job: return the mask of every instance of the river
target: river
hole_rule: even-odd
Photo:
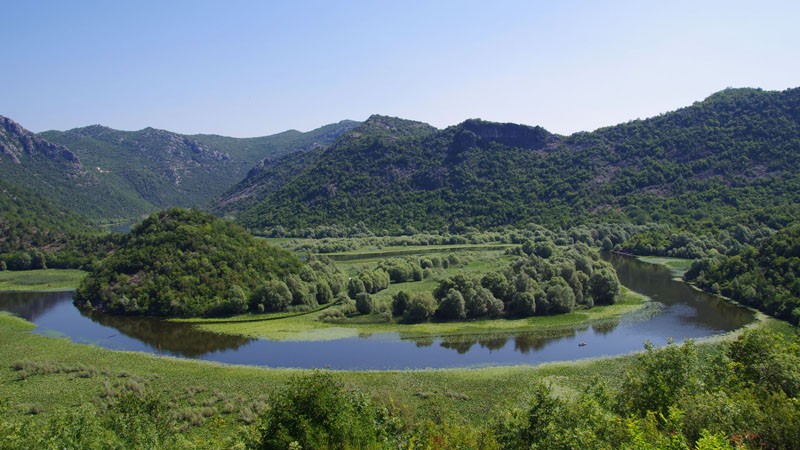
[[[0,309],[16,314],[36,324],[35,333],[57,337],[66,337],[75,342],[116,350],[136,351],[225,363],[272,367],[325,368],[348,370],[378,370],[471,367],[530,364],[617,355],[642,350],[645,340],[662,347],[670,340],[696,339],[732,331],[755,320],[753,313],[716,297],[697,291],[674,279],[667,268],[620,255],[605,256],[616,269],[621,283],[632,290],[648,296],[652,300],[643,309],[611,321],[573,327],[546,338],[526,333],[407,339],[394,332],[325,341],[272,341],[211,333],[184,323],[175,323],[153,318],[111,316],[103,313],[81,311],[72,305],[72,292],[50,293],[36,292],[0,293]]]

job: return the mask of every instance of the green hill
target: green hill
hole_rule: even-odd
[[[253,237],[240,227],[201,211],[175,208],[151,215],[125,235],[116,249],[95,265],[76,293],[75,303],[81,306],[119,314],[135,314],[157,316],[216,316],[246,312],[283,311],[290,307],[307,308],[331,301],[334,295],[339,293],[346,279],[341,272],[316,260],[304,263],[287,251],[279,249]]]
[[[206,134],[190,135],[186,137],[211,147],[221,149],[244,160],[255,162],[265,158],[274,158],[290,153],[327,147],[341,135],[359,126],[360,122],[344,120],[337,123],[326,125],[308,132],[302,132],[295,130],[290,130],[269,136],[249,138],[236,138]]]
[[[772,92],[750,89],[728,89],[686,108],[655,117],[562,138],[538,127],[471,120],[440,130],[418,122],[375,116],[338,139],[331,147],[308,156],[305,162],[287,157],[257,171],[223,198],[241,198],[232,209],[242,224],[257,230],[277,226],[300,228],[322,225],[352,225],[362,222],[373,230],[395,232],[406,228],[460,230],[467,226],[482,228],[533,223],[558,226],[601,221],[668,222],[690,230],[760,223],[776,228],[784,225],[800,214],[800,89]],[[216,207],[226,211],[223,200]]]

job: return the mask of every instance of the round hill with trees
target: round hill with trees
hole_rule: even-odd
[[[80,307],[91,308],[111,313],[168,317],[221,316],[247,312],[268,312],[283,311],[289,308],[306,309],[331,301],[342,289],[346,280],[345,275],[323,260],[312,258],[306,264],[287,251],[276,248],[261,240],[256,239],[240,227],[201,211],[181,209],[171,209],[151,215],[124,237],[119,247],[99,262],[76,291],[75,304]]]

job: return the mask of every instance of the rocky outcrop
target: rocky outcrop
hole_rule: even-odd
[[[26,157],[34,158],[43,157],[63,165],[65,170],[74,174],[83,173],[83,169],[79,157],[64,146],[55,144],[43,139],[27,130],[11,119],[0,116],[0,154],[6,157],[15,164],[22,164]],[[5,158],[0,157],[0,162]]]

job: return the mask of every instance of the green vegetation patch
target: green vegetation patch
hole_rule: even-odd
[[[243,229],[231,223],[199,211],[172,209],[149,217],[127,234],[119,248],[97,264],[93,271],[82,283],[76,294],[76,304],[118,314],[143,314],[157,316],[209,316],[242,313],[255,305],[251,301],[266,284],[280,287],[286,292],[285,301],[278,310],[285,309],[293,301],[293,294],[282,280],[291,281],[305,265],[289,252],[275,248],[262,241],[257,241]],[[308,288],[299,300],[305,301],[309,293]],[[267,295],[275,289],[266,289]],[[298,287],[303,285],[297,277]]]
[[[234,334],[273,340],[326,340],[383,333],[398,333],[404,338],[467,335],[511,334],[521,332],[541,333],[542,336],[550,336],[579,325],[587,325],[612,320],[645,307],[648,301],[646,297],[623,288],[623,293],[615,305],[599,306],[586,310],[578,310],[565,314],[550,316],[539,316],[520,319],[489,319],[464,322],[430,322],[415,324],[407,324],[374,320],[363,320],[363,316],[333,321],[322,321],[322,312],[299,316],[285,317],[275,320],[253,321],[234,321],[227,323],[214,323],[214,320],[195,319],[191,320],[203,329],[217,333]]]
[[[13,271],[4,271],[0,272],[0,291],[20,291],[24,290],[47,291],[72,290],[76,288],[87,274],[86,272],[78,270],[63,269],[48,269],[44,270]]]
[[[670,269],[673,275],[677,277],[682,277],[684,273],[690,269],[694,259],[651,256],[639,256],[638,259],[648,263],[662,265]]]
[[[693,281],[702,288],[716,294],[721,294],[745,305],[756,308],[773,316],[790,322],[796,325],[800,324],[800,225],[796,224],[780,230],[772,236],[764,239],[756,246],[746,245],[739,254],[728,256],[713,253],[694,262],[684,278]]]

